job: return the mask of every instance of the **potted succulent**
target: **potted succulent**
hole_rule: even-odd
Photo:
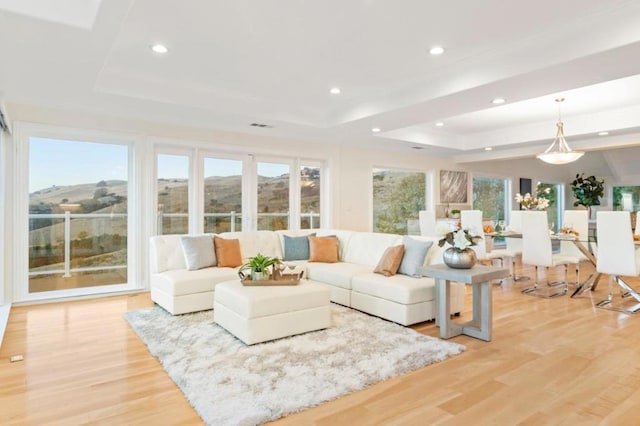
[[[454,218],[459,218],[460,216],[461,211],[458,209],[452,209],[451,212],[451,217]]]
[[[584,177],[584,173],[582,174],[576,174],[576,178],[571,183],[571,188],[573,193],[577,200],[572,204],[575,206],[585,206],[589,212],[589,217],[591,217],[591,206],[600,205],[600,198],[604,196],[604,180],[597,180],[594,176]]]
[[[280,264],[281,260],[276,257],[270,257],[259,253],[254,257],[249,258],[249,261],[241,266],[238,272],[238,276],[244,280],[246,276],[243,271],[250,270],[250,274],[251,280],[269,280],[271,272],[270,268],[274,265]]]

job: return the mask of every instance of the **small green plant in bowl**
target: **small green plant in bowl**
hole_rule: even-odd
[[[279,258],[266,256],[260,253],[259,253],[254,257],[249,258],[249,261],[241,266],[238,272],[238,276],[242,279],[246,278],[245,271],[249,270],[251,279],[254,280],[265,280],[269,279],[271,272],[270,268],[275,265],[279,264],[281,261]]]

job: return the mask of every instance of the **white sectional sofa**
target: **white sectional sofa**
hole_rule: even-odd
[[[408,325],[435,319],[434,283],[431,278],[410,276],[398,274],[388,277],[373,272],[376,265],[388,247],[402,244],[402,236],[390,234],[336,230],[313,230],[309,231],[266,231],[223,233],[219,237],[239,240],[242,257],[246,259],[260,253],[274,257],[283,258],[283,235],[298,236],[314,233],[318,236],[337,236],[339,243],[339,263],[308,262],[303,260],[296,261],[297,265],[305,271],[305,275],[310,280],[325,286],[331,291],[331,301],[404,325]],[[181,235],[152,236],[150,243],[150,287],[152,300],[172,314],[177,314],[212,309],[215,286],[219,283],[237,278],[237,268],[212,267],[196,270],[187,270],[181,243]],[[464,307],[465,284],[452,283],[451,312],[461,312]],[[424,265],[442,263],[442,249],[438,247],[436,238],[416,236],[412,239],[434,242],[425,259]]]

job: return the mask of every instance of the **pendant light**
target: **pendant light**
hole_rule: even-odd
[[[537,158],[547,163],[556,165],[569,163],[577,160],[584,155],[584,151],[574,151],[568,146],[563,133],[563,123],[561,119],[561,109],[560,111],[561,103],[566,99],[562,98],[559,98],[555,100],[558,104],[558,112],[557,133],[555,138],[547,150],[543,153],[537,155]]]

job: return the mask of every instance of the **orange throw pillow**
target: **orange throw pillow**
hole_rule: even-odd
[[[396,246],[388,247],[383,254],[375,269],[374,268],[374,273],[382,274],[387,277],[392,276],[396,274],[401,263],[404,253],[404,245],[398,245]]]
[[[243,264],[240,248],[240,244],[238,239],[225,239],[214,235],[214,243],[218,268],[219,267],[237,267]]]
[[[309,262],[317,262],[334,263],[338,262],[338,253],[339,243],[337,237],[319,237],[309,236],[309,243],[310,253]]]

